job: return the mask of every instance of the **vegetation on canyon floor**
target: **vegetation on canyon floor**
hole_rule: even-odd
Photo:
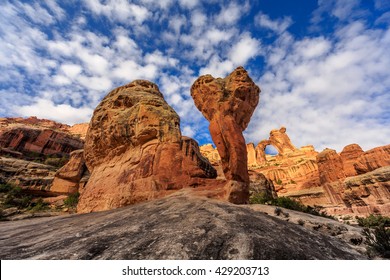
[[[378,254],[382,257],[386,258],[390,258],[390,217],[386,217],[379,215],[375,215],[371,214],[371,215],[365,218],[357,218],[358,222],[360,226],[364,227],[363,232],[364,237],[365,235],[365,241],[371,250],[368,252],[374,255]]]
[[[288,209],[302,212],[318,216],[321,216],[326,218],[335,219],[334,217],[322,211],[322,207],[320,206],[310,207],[312,206],[307,206],[298,201],[288,197],[280,197],[274,198],[266,194],[260,193],[254,194],[250,197],[250,204],[263,204],[272,205]]]

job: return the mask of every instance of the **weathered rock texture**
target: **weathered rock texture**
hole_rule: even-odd
[[[278,130],[272,130],[270,133],[270,139],[269,137],[270,144],[274,146],[278,151],[278,153],[282,155],[295,151],[296,149],[293,144],[292,144],[290,139],[286,133],[286,127],[282,127]]]
[[[95,110],[87,134],[84,151],[86,164],[91,173],[90,179],[82,192],[78,206],[78,212],[89,212],[115,208],[141,201],[164,196],[184,187],[198,186],[200,178],[213,178],[217,176],[216,171],[207,160],[200,154],[198,144],[190,138],[181,136],[179,116],[165,101],[157,86],[149,81],[137,80],[115,89],[106,96]]]
[[[343,148],[342,153],[341,151],[340,156],[343,162],[343,169],[347,177],[353,176],[357,175],[354,165],[359,157],[364,153],[364,152],[361,147],[357,144],[350,144]]]
[[[320,153],[316,152],[312,145],[295,148],[286,133],[286,129],[282,127],[281,129],[271,131],[270,138],[259,142],[255,149],[256,162],[253,162],[253,151],[251,144],[247,144],[248,162],[248,168],[252,171],[263,174],[267,179],[271,180],[278,196],[287,196],[298,200],[307,205],[314,206],[322,206],[329,214],[338,215],[353,215],[366,216],[373,213],[379,213],[383,215],[390,215],[389,204],[387,194],[389,190],[390,181],[380,167],[390,166],[390,145],[375,148],[365,152],[356,144],[347,145],[339,155],[335,150],[327,149]],[[265,154],[265,149],[269,144],[279,148],[279,153],[273,156]],[[216,149],[211,147],[203,154],[208,157],[216,153]],[[277,136],[281,145],[276,144],[275,140],[270,141]],[[213,165],[218,168],[217,164]]]
[[[249,196],[249,178],[248,174],[246,146],[242,131],[246,129],[254,110],[259,102],[259,95],[260,89],[252,80],[244,68],[239,67],[224,79],[220,78],[216,79],[210,75],[205,75],[198,78],[191,87],[191,95],[196,106],[210,123],[209,128],[211,136],[218,150],[221,160],[223,171],[228,182],[226,185],[228,200],[235,203],[247,203]]]
[[[354,166],[358,174],[363,174],[367,172],[372,171],[376,169],[381,167],[390,165],[390,145],[386,145],[386,146],[377,147],[367,151],[362,154],[357,160],[357,161]]]
[[[339,154],[334,150],[330,149],[326,149],[317,155],[317,161],[320,179],[320,183],[323,184],[333,182],[342,179],[346,178],[346,176],[343,167],[343,162]]]
[[[14,158],[0,157],[0,183],[9,183],[14,184],[21,187],[27,190],[34,191],[39,194],[42,191],[46,192],[50,190],[50,187],[54,178],[55,172],[55,168],[51,166],[33,162]]]
[[[317,232],[244,207],[218,201],[190,196],[179,195],[108,211],[87,214],[35,219],[26,221],[3,222],[0,228],[0,259],[7,259],[359,259],[365,258],[346,243],[333,236],[327,236]]]
[[[65,165],[56,172],[54,180],[52,185],[50,189],[52,192],[69,194],[78,192],[80,187],[84,187],[84,182],[81,182],[81,180],[85,174],[87,170],[85,163],[84,156],[84,149],[74,151],[70,154],[70,158],[66,165]]]

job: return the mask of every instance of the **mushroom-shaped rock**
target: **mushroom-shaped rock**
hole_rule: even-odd
[[[216,146],[220,155],[224,174],[228,181],[226,186],[227,192],[227,198],[230,202],[237,203],[247,203],[249,195],[249,180],[247,162],[247,154],[245,140],[242,133],[246,128],[255,109],[259,101],[260,88],[252,81],[244,67],[237,67],[230,75],[225,78],[215,78],[210,75],[205,75],[198,78],[191,87],[191,95],[196,106],[210,123],[209,128],[212,139]]]
[[[166,103],[156,84],[143,80],[136,80],[128,84],[115,89],[106,96],[94,111],[87,134],[85,144],[85,156],[86,164],[91,173],[90,179],[81,193],[80,200],[77,208],[78,212],[89,212],[116,208],[142,201],[165,196],[178,189],[191,186],[193,180],[200,178],[216,178],[216,171],[207,160],[200,154],[198,145],[193,139],[181,136],[179,115]]]

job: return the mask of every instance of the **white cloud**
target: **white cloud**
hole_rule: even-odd
[[[351,143],[358,143],[365,149],[387,144],[390,137],[390,130],[385,129],[386,112],[390,111],[390,97],[388,93],[390,86],[390,76],[385,65],[390,65],[390,57],[386,54],[390,48],[390,40],[386,40],[388,31],[368,29],[360,20],[341,26],[331,38],[317,37],[298,39],[278,40],[272,45],[268,46],[269,57],[273,59],[268,65],[264,75],[259,80],[259,84],[262,90],[259,107],[256,111],[246,132],[247,140],[255,142],[267,138],[270,130],[282,126],[286,126],[291,139],[296,146],[314,144],[318,151],[326,147],[333,148],[340,152],[343,147]]]
[[[256,24],[257,24],[261,27],[272,30],[274,32],[279,34],[284,32],[292,23],[292,19],[289,17],[285,17],[281,19],[272,20],[268,15],[261,13],[260,13],[256,16],[255,20]]]
[[[230,60],[232,61],[234,65],[238,66],[241,65],[245,65],[248,61],[250,59],[260,54],[260,41],[254,38],[253,38],[248,34],[244,34],[240,39],[232,48],[229,53]]]
[[[224,25],[229,24],[227,25],[235,24],[240,18],[243,12],[246,10],[245,5],[239,5],[236,3],[232,2],[226,7],[222,7],[220,12],[218,16],[216,18],[216,22],[221,25]]]
[[[44,99],[37,99],[32,105],[28,105],[15,107],[15,112],[19,113],[20,115],[25,117],[32,116],[36,116],[39,118],[45,118],[54,120],[63,123],[69,124],[71,125],[77,123],[88,122],[92,115],[93,110],[87,107],[75,108],[69,105],[65,104],[54,104],[52,101]]]

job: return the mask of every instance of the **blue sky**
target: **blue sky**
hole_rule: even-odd
[[[224,77],[239,65],[243,65],[262,90],[259,104],[245,133],[246,141],[255,143],[268,137],[269,130],[285,126],[295,146],[313,144],[318,151],[330,146],[340,152],[346,144],[358,143],[365,149],[390,143],[390,0],[339,0],[300,1],[278,0],[240,1],[164,0],[114,0],[22,1],[2,0],[0,6],[0,116],[36,116],[71,124],[89,121],[94,108],[111,89],[136,79],[147,79],[157,83],[167,102],[180,114],[183,134],[194,138],[202,144],[211,142],[207,122],[195,107],[190,96],[190,86],[199,75],[211,74],[215,77]]]

